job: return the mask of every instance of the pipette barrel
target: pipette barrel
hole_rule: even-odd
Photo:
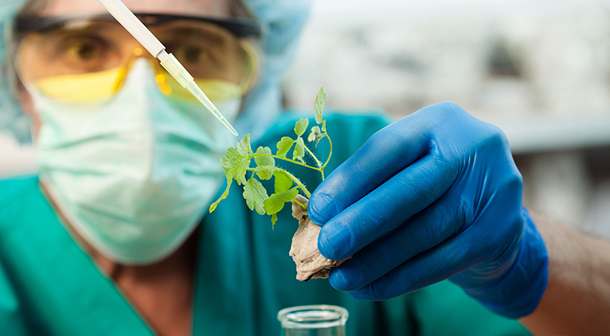
[[[157,57],[165,48],[163,45],[129,9],[119,0],[98,0],[117,21],[148,50],[153,57]]]

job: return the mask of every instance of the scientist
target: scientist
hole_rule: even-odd
[[[12,131],[23,138],[23,114],[31,117],[31,136],[38,150],[39,174],[0,181],[0,331],[8,335],[278,335],[277,310],[290,306],[319,303],[337,304],[349,309],[348,335],[516,335],[529,333],[516,319],[536,333],[601,334],[609,329],[608,255],[605,243],[576,234],[529,213],[521,204],[522,183],[501,130],[477,120],[453,103],[434,104],[390,125],[380,116],[349,117],[338,113],[328,117],[329,134],[335,134],[334,172],[314,191],[308,212],[313,220],[323,226],[318,243],[321,253],[332,260],[354,256],[331,274],[329,281],[296,282],[293,262],[287,254],[296,225],[287,212],[281,213],[273,231],[267,219],[248,210],[238,188],[210,215],[206,210],[224,181],[218,158],[237,140],[172,80],[158,65],[94,0],[4,0],[0,7],[3,69],[0,112]],[[196,0],[130,0],[125,2],[188,69],[205,92],[242,134],[251,133],[257,145],[272,146],[280,137],[291,132],[296,116],[281,112],[280,81],[290,61],[307,12],[306,2],[293,0]],[[306,184],[314,186],[321,182],[309,171],[294,169]]]

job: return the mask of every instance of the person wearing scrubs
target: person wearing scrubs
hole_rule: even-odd
[[[310,201],[309,214],[315,223],[323,225],[317,246],[325,257],[337,260],[353,257],[331,272],[329,280],[296,281],[294,264],[288,253],[297,224],[285,208],[273,229],[268,218],[249,210],[237,185],[211,215],[206,209],[218,196],[225,178],[219,159],[238,140],[171,78],[95,0],[7,0],[0,5],[1,45],[0,112],[19,138],[25,141],[28,126],[38,153],[39,174],[0,181],[0,334],[13,335],[278,335],[281,329],[275,314],[284,307],[311,304],[336,304],[348,309],[347,335],[529,335],[519,321],[536,333],[603,334],[608,312],[607,259],[592,256],[589,249],[608,250],[607,244],[575,233],[528,212],[521,204],[522,181],[501,130],[475,119],[454,103],[432,105],[391,124],[383,114],[351,116],[326,109],[328,133],[333,137],[333,154],[326,181],[302,167],[289,167],[307,186],[317,187]],[[128,0],[124,1],[193,75],[197,83],[242,135],[250,132],[254,146],[273,146],[278,139],[293,132],[294,122],[305,114],[281,110],[280,81],[291,60],[307,13],[307,0]]]

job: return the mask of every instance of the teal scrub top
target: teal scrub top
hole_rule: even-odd
[[[298,225],[292,217],[288,205],[279,215],[279,220],[273,229],[269,218],[250,211],[242,197],[241,187],[235,186],[214,213],[206,215],[200,226],[194,304],[193,335],[280,335],[280,325],[276,317],[278,310],[287,307],[311,304],[334,304],[347,308],[350,315],[346,328],[348,336],[381,335],[530,335],[518,322],[494,315],[468,296],[458,287],[446,281],[388,301],[374,302],[354,300],[349,294],[334,290],[326,280],[297,281],[294,263],[288,253],[293,235]],[[38,177],[32,176],[0,181],[0,333],[4,335],[153,335],[151,330],[111,281],[100,272],[89,257],[75,242],[58,219],[54,210],[40,190]],[[328,172],[349,157],[374,133],[388,123],[383,116],[349,116],[334,114],[328,118],[328,131],[333,141],[333,155]],[[258,144],[275,148],[275,143],[283,136],[292,134],[296,117],[294,113],[281,116]],[[301,178],[311,190],[321,181],[316,172],[291,165],[290,171]],[[323,157],[328,149],[322,142],[317,149]]]

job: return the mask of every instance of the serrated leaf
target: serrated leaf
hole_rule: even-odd
[[[224,157],[221,158],[221,165],[226,172],[232,178],[234,177],[235,173],[241,165],[245,157],[241,155],[237,149],[231,147],[227,149]]]
[[[300,138],[295,141],[295,146],[293,154],[293,160],[301,160],[302,162],[302,159],[305,153],[305,146],[304,142],[302,138]]]
[[[274,171],[273,174],[275,178],[274,181],[274,187],[275,193],[281,193],[287,191],[292,187],[293,183],[293,182],[284,172],[280,171]]]
[[[242,160],[241,164],[237,170],[236,170],[233,178],[236,180],[239,185],[243,185],[247,182],[246,181],[245,177],[247,170],[249,167],[250,160]]]
[[[277,155],[281,157],[286,157],[286,155],[292,146],[294,142],[294,140],[288,137],[282,137],[282,139],[276,145],[278,149],[276,156]]]
[[[246,200],[246,202],[250,210],[256,210],[256,212],[262,215],[265,214],[264,205],[264,201],[269,197],[266,190],[259,180],[252,178],[250,178],[244,186],[243,196]]]
[[[251,153],[252,153],[250,142],[250,134],[247,134],[242,140],[237,143],[236,147],[239,152],[242,156],[245,156]]]
[[[309,120],[305,118],[301,118],[296,124],[294,129],[297,136],[300,137],[305,133],[309,124]]]
[[[315,119],[317,124],[321,124],[323,121],[323,111],[325,103],[326,98],[326,94],[324,92],[323,87],[321,87],[318,92],[315,102],[314,107],[315,115]]]
[[[225,190],[219,199],[210,205],[209,210],[210,213],[212,213],[217,207],[220,201],[224,200],[228,196],[229,192],[233,179],[234,178],[230,177],[228,173],[226,174],[227,180],[227,186]]]
[[[278,194],[278,193],[273,194],[267,198],[264,202],[264,210],[270,215],[275,214],[282,210],[286,202],[290,202],[295,198],[298,193],[297,187],[296,187],[286,191]]]
[[[255,161],[257,168],[270,167],[275,167],[275,161],[273,157],[255,157]],[[265,180],[270,180],[274,173],[270,170],[258,170],[256,173],[260,179]],[[259,146],[255,154],[266,154],[271,155],[272,153],[270,147],[265,147]]]
[[[233,147],[229,147],[225,152],[225,156],[221,158],[221,164],[223,168],[225,171],[236,168],[240,165],[241,161],[244,157],[234,148]]]

